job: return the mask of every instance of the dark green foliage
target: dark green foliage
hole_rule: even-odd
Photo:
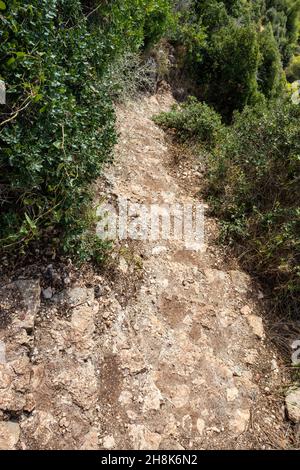
[[[149,48],[155,44],[172,25],[174,26],[174,17],[172,13],[171,2],[170,0],[150,0],[144,1],[145,7],[145,11],[143,15],[144,26],[143,30],[144,44],[145,49]]]
[[[192,0],[188,8],[181,7],[180,16],[182,26],[173,41],[177,48],[181,44],[187,51],[184,62],[179,64],[184,74],[189,77],[193,77],[195,85],[195,93],[199,99],[207,101],[219,111],[227,121],[230,121],[235,110],[242,110],[245,105],[252,104],[281,95],[285,84],[283,71],[296,47],[299,29],[299,17],[300,5],[298,0],[258,0],[254,1],[242,0]],[[195,31],[202,32],[202,41],[194,42],[192,34],[183,36],[182,32]]]
[[[81,3],[76,0],[63,1],[51,0],[30,1],[15,1],[7,8],[2,25],[1,60],[1,74],[7,85],[7,104],[3,110],[1,126],[0,185],[1,217],[0,221],[1,245],[7,246],[41,236],[42,231],[64,230],[68,235],[78,229],[80,217],[84,215],[86,205],[89,200],[89,184],[99,175],[102,163],[109,157],[115,140],[114,123],[114,113],[103,77],[105,57],[107,44],[99,29],[89,28],[88,22],[82,14]]]
[[[138,50],[142,45],[145,50],[153,45],[160,39],[170,26],[173,20],[172,10],[171,6],[172,4],[171,0],[118,0],[110,1],[106,0],[97,11],[97,22],[101,24],[104,29],[106,38],[107,38],[109,47],[108,53],[111,57],[111,51],[119,52],[125,49],[130,50]],[[94,0],[94,5],[97,6],[100,2]]]
[[[280,53],[276,43],[271,25],[269,23],[264,30],[259,34],[260,60],[258,70],[258,87],[267,99],[274,98],[282,95],[285,84],[285,78],[281,61]]]
[[[287,79],[291,82],[293,82],[297,80],[300,80],[300,55],[298,55],[293,58],[287,70],[286,69]]]
[[[217,110],[223,114],[226,118],[230,119],[233,110],[242,110],[246,104],[250,104],[262,99],[258,91],[257,74],[259,59],[259,46],[257,36],[254,29],[251,25],[240,27],[232,22],[229,26],[221,29],[213,35],[208,50],[204,66],[205,86],[205,94],[209,102],[213,104]]]
[[[300,4],[299,0],[266,0],[264,21],[265,25],[268,21],[271,23],[275,38],[279,48],[283,62],[284,67],[288,65],[296,46],[299,32],[299,26]]]
[[[91,246],[95,243],[81,242],[81,238],[90,225],[91,215],[87,216],[92,197],[91,184],[99,176],[103,162],[110,158],[116,140],[114,111],[111,99],[110,82],[107,71],[113,60],[125,50],[137,50],[145,43],[153,44],[163,32],[168,23],[169,5],[168,0],[117,0],[113,2],[89,0],[13,0],[2,4],[6,8],[1,10],[0,78],[5,81],[7,88],[7,104],[1,107],[0,142],[0,247],[11,247],[26,243],[35,238],[46,238],[70,251],[80,251],[79,245]]]

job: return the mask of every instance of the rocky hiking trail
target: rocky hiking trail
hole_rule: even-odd
[[[205,246],[199,251],[186,250],[181,242],[172,240],[153,242],[123,242],[116,248],[114,273],[90,274],[88,281],[82,278],[60,290],[49,287],[42,292],[40,279],[20,279],[1,286],[0,373],[0,448],[11,449],[241,449],[283,449],[290,446],[290,428],[284,417],[283,394],[287,381],[282,363],[270,341],[262,319],[265,308],[263,295],[254,281],[238,267],[236,261],[228,258],[216,241],[217,222],[205,215]],[[137,203],[193,202],[199,190],[199,162],[181,160],[179,165],[174,165],[172,150],[163,131],[152,122],[151,117],[158,112],[169,109],[174,100],[167,91],[155,96],[142,98],[137,102],[121,106],[118,111],[120,137],[114,164],[106,169],[106,185],[112,201],[118,196]],[[53,278],[55,274],[51,265],[47,272]],[[3,312],[9,312],[9,319],[4,320]]]

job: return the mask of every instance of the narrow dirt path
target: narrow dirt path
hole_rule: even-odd
[[[136,247],[143,260],[143,281],[136,295],[114,318],[111,329],[101,339],[101,346],[109,358],[107,365],[107,392],[115,390],[108,400],[109,408],[104,412],[107,448],[111,446],[140,449],[164,449],[280,447],[286,446],[279,399],[277,395],[280,382],[275,355],[270,345],[266,342],[259,299],[262,295],[245,273],[231,266],[215,243],[216,226],[213,220],[205,218],[205,247],[199,251],[186,250],[179,241],[141,242]],[[173,101],[171,95],[165,94],[143,100],[119,110],[120,141],[115,164],[107,175],[114,194],[123,197],[133,203],[184,203],[195,202],[194,195],[197,191],[197,180],[184,169],[174,170],[164,134],[150,119],[155,113],[169,109]],[[130,276],[130,260],[125,268],[125,274]],[[192,171],[197,173],[197,161]]]
[[[252,280],[224,255],[215,242],[216,223],[205,216],[205,245],[200,251],[186,250],[182,242],[173,240],[153,242],[122,242],[116,258],[117,268],[112,276],[95,276],[61,292],[54,290],[40,306],[40,287],[38,281],[22,280],[2,288],[1,297],[7,299],[6,311],[13,311],[10,322],[0,330],[0,339],[7,356],[0,363],[0,448],[45,449],[188,449],[287,448],[288,442],[281,397],[282,387],[280,362],[266,337],[261,316],[263,305],[262,295]],[[118,114],[120,137],[115,163],[106,172],[111,201],[120,196],[133,203],[195,203],[199,173],[199,162],[193,162],[192,172],[184,167],[184,160],[176,167],[164,134],[151,120],[151,116],[170,107],[174,99],[166,92],[120,108]],[[54,268],[48,267],[46,274],[55,278]],[[15,298],[22,307],[12,308]]]

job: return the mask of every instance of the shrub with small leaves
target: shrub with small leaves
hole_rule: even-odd
[[[110,66],[125,50],[136,51],[145,44],[155,42],[166,26],[170,3],[166,0],[117,0],[113,2],[89,0],[6,0],[0,2],[1,27],[0,60],[0,79],[5,81],[7,89],[7,103],[0,108],[0,247],[6,249],[23,246],[32,240],[47,238],[48,242],[70,252],[82,252],[82,247],[96,244],[80,243],[91,223],[91,218],[88,213],[93,195],[91,190],[93,181],[100,175],[103,162],[111,158],[113,147],[116,141],[114,108],[112,101],[112,85],[108,71]]]
[[[7,85],[7,105],[1,109],[0,140],[1,149],[0,160],[1,173],[0,178],[0,230],[1,246],[5,248],[28,242],[47,234],[59,242],[62,232],[65,236],[64,243],[68,246],[68,238],[82,226],[81,217],[84,221],[86,206],[91,197],[89,186],[100,173],[102,163],[109,158],[115,141],[114,112],[108,91],[108,84],[103,79],[105,59],[104,52],[107,48],[106,40],[100,28],[89,25],[88,19],[83,15],[81,2],[77,0],[61,1],[57,0],[23,1],[15,0],[3,11],[0,73]],[[100,57],[104,57],[101,65]]]
[[[281,101],[273,103],[267,107],[248,107],[241,113],[235,116],[234,126],[228,129],[226,138],[216,152],[212,154],[209,164],[209,192],[215,211],[223,221],[223,236],[226,241],[233,242],[239,248],[241,261],[274,288],[275,293],[293,313],[298,313],[300,294],[300,171],[300,106],[289,102]]]
[[[191,96],[182,106],[175,105],[170,112],[164,112],[153,118],[157,124],[166,129],[174,129],[177,131],[177,135],[182,141],[193,140],[198,143],[201,142],[213,148],[217,143],[220,137],[220,133],[223,128],[220,115],[205,103],[201,103]]]

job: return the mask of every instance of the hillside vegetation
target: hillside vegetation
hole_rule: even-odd
[[[91,233],[85,234],[94,216],[89,209],[92,196],[89,185],[99,176],[103,162],[111,158],[113,147],[116,141],[115,116],[112,98],[115,91],[109,73],[112,63],[127,52],[151,47],[162,35],[169,20],[170,10],[168,0],[117,0],[113,2],[92,0],[15,0],[8,2],[0,2],[1,19],[0,78],[5,81],[7,88],[7,105],[1,107],[0,147],[0,246],[5,249],[22,248],[32,240],[45,238],[48,242],[69,253],[74,252],[82,258],[102,252],[102,245]]]
[[[296,81],[300,79],[299,54],[299,0],[117,0],[113,2],[106,0],[0,0],[1,35],[0,54],[0,79],[6,82],[7,104],[1,106],[0,141],[0,250],[27,250],[33,241],[45,243],[80,259],[102,258],[105,247],[94,235],[95,216],[92,210],[93,184],[101,173],[103,163],[111,160],[116,140],[114,100],[122,93],[132,97],[136,88],[144,89],[162,76],[176,85],[178,78],[194,96],[170,112],[155,118],[163,127],[175,129],[179,138],[193,143],[200,153],[208,154],[206,191],[212,202],[213,209],[222,221],[224,242],[237,246],[241,261],[270,285],[286,309],[295,312],[298,306],[300,285],[299,250],[300,216],[299,202],[300,150],[299,128],[300,108]],[[159,63],[154,71],[147,66],[155,60]],[[171,49],[173,58],[166,57]]]
[[[233,244],[237,249],[242,263],[261,277],[272,289],[286,313],[298,314],[300,290],[300,106],[297,99],[293,101],[284,69],[288,71],[288,77],[296,78],[297,50],[300,4],[296,1],[283,0],[273,1],[222,1],[211,0],[182,3],[180,13],[184,21],[184,42],[181,36],[173,37],[173,43],[178,49],[181,41],[182,73],[193,77],[195,94],[200,101],[189,99],[185,104],[155,118],[156,122],[166,128],[175,129],[180,140],[194,142],[200,155],[205,148],[211,152],[207,164],[207,178],[206,191],[211,201],[214,213],[221,218],[223,241]],[[294,88],[294,98],[298,95]]]

